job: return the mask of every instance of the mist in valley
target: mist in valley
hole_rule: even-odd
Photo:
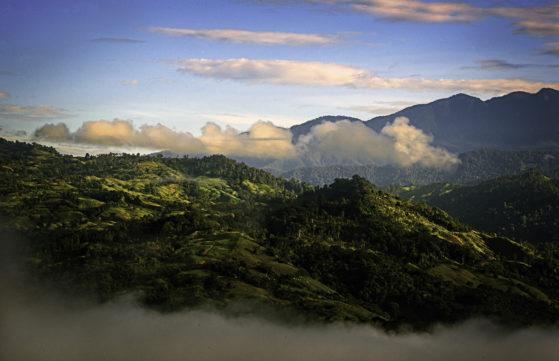
[[[2,241],[0,311],[0,359],[7,361],[43,360],[47,361],[78,360],[255,360],[417,360],[421,361],[474,360],[555,360],[559,351],[559,329],[534,329],[506,330],[483,320],[473,320],[452,327],[440,326],[428,333],[413,333],[405,332],[389,334],[372,326],[341,323],[326,325],[304,323],[280,318],[281,312],[269,311],[268,317],[248,316],[236,316],[216,311],[192,311],[164,314],[142,308],[131,295],[100,305],[69,298],[45,287],[31,286],[15,260],[16,255],[13,239],[3,232]]]

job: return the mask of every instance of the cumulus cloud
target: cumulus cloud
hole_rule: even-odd
[[[331,63],[291,61],[287,60],[252,60],[240,58],[242,59],[213,60],[207,59],[184,59],[172,62],[179,65],[178,71],[204,77],[218,79],[226,79],[245,82],[253,84],[271,84],[313,86],[343,86],[357,88],[394,88],[420,90],[428,88],[433,89],[445,89],[459,91],[475,91],[481,93],[503,93],[520,90],[530,92],[536,92],[542,88],[558,88],[559,84],[553,83],[534,82],[521,79],[443,79],[387,78],[379,77],[372,71],[350,66]]]
[[[0,99],[6,99],[10,97],[10,94],[8,92],[0,91]]]
[[[36,130],[34,134],[36,138],[44,138],[49,139],[54,141],[58,141],[62,140],[63,141],[68,139],[71,133],[65,123],[60,123],[55,125],[53,124],[47,124]]]
[[[69,142],[98,145],[112,147],[124,147],[133,148],[140,147],[157,150],[170,150],[178,153],[199,154],[220,154],[236,156],[284,158],[295,156],[294,148],[291,142],[291,134],[288,130],[277,127],[268,122],[257,122],[247,132],[241,133],[230,127],[223,129],[216,124],[210,123],[203,127],[201,137],[195,137],[187,132],[178,132],[160,124],[154,126],[144,125],[137,129],[128,121],[116,119],[112,121],[101,120],[84,122],[80,128],[73,133],[63,131],[68,128],[62,124],[54,125],[48,124],[40,128],[35,132],[35,136],[39,139],[50,141],[59,141],[64,140]]]
[[[191,29],[160,27],[149,27],[148,30],[152,32],[175,36],[196,38],[206,40],[239,43],[248,43],[268,45],[290,45],[294,46],[317,45],[331,45],[338,42],[343,38],[339,35],[321,34],[308,34],[285,32],[271,32],[225,29]]]
[[[403,117],[395,118],[393,123],[387,124],[379,134],[360,122],[351,122],[347,120],[336,122],[327,122],[314,126],[309,133],[299,138],[297,145],[299,155],[311,161],[316,161],[341,164],[397,164],[403,166],[415,164],[431,167],[449,168],[459,162],[457,157],[445,150],[431,145],[433,138],[425,134],[421,130],[409,125],[409,120]]]
[[[397,164],[403,166],[418,164],[425,166],[448,168],[458,163],[457,157],[443,149],[431,146],[432,138],[410,124],[407,118],[396,118],[393,123],[387,124],[379,134],[361,122],[353,122],[346,120],[335,122],[327,122],[314,126],[309,133],[300,137],[296,144],[292,144],[292,133],[287,129],[278,127],[269,122],[260,121],[253,124],[247,132],[240,132],[231,127],[223,128],[214,123],[207,123],[202,129],[202,133],[198,138],[187,132],[177,132],[160,124],[153,126],[144,125],[136,129],[131,122],[123,120],[84,122],[78,130],[72,133],[63,123],[45,125],[35,131],[36,140],[103,146],[107,147],[144,148],[155,150],[168,150],[179,153],[194,154],[223,154],[228,156],[273,159],[297,159],[306,164]]]
[[[388,124],[382,129],[381,134],[393,138],[394,142],[394,156],[396,163],[406,166],[418,163],[427,166],[432,166],[449,167],[460,162],[456,156],[441,148],[434,147],[430,145],[433,141],[433,137],[425,134],[419,129],[409,125],[409,119],[404,117],[397,117],[392,124]]]
[[[139,80],[122,80],[121,83],[122,86],[135,86],[133,87],[139,86],[140,83]]]
[[[27,106],[19,106],[7,103],[0,105],[0,118],[10,119],[27,120],[33,121],[65,118],[72,117],[63,109],[55,106],[49,105]]]

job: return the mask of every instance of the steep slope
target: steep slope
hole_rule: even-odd
[[[311,320],[376,322],[390,329],[406,324],[424,329],[438,322],[453,322],[472,317],[486,316],[512,324],[549,324],[559,320],[559,257],[554,249],[544,253],[502,237],[490,236],[463,225],[440,210],[396,199],[359,177],[338,181],[327,187],[315,189],[297,182],[289,182],[219,156],[197,159],[118,155],[77,158],[58,154],[52,148],[0,140],[0,205],[6,220],[0,226],[17,230],[26,241],[24,260],[31,275],[42,282],[82,295],[91,295],[103,301],[130,292],[137,294],[145,305],[169,312],[189,307],[223,307],[241,302],[270,304]]]
[[[432,206],[439,207],[467,224],[487,232],[494,232],[518,240],[523,240],[536,243],[541,242],[555,242],[559,244],[559,180],[548,178],[538,171],[532,170],[519,175],[502,177],[473,186],[462,186],[445,183],[441,183],[423,186],[395,187],[388,188],[391,192],[404,198],[427,203]]]

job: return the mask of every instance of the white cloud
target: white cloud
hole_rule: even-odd
[[[122,86],[135,86],[133,87],[139,86],[140,83],[139,80],[122,80],[121,83]]]
[[[392,124],[388,124],[382,129],[381,134],[392,137],[395,142],[393,155],[396,163],[406,166],[418,163],[426,166],[435,167],[449,167],[460,162],[456,156],[441,148],[434,147],[430,145],[434,138],[425,134],[419,129],[409,125],[409,119],[404,117],[397,117]]]
[[[418,164],[431,167],[449,168],[459,162],[457,157],[443,149],[431,146],[432,137],[425,135],[421,130],[409,125],[409,119],[400,116],[391,124],[387,124],[379,134],[360,122],[352,122],[345,120],[335,122],[327,122],[314,126],[309,133],[300,137],[297,144],[297,150],[299,155],[305,162],[319,164],[323,163],[336,164],[397,164],[403,166]]]
[[[241,133],[230,127],[223,129],[212,122],[203,127],[201,137],[195,137],[187,132],[178,132],[160,124],[154,126],[144,125],[137,129],[128,121],[116,119],[111,121],[102,120],[84,122],[76,132],[70,133],[64,124],[53,125],[48,124],[36,130],[35,137],[41,140],[50,141],[63,141],[80,144],[88,144],[113,147],[136,148],[140,147],[156,150],[170,150],[178,153],[199,154],[220,154],[236,156],[283,158],[295,156],[295,149],[291,142],[291,134],[288,130],[277,127],[268,122],[258,122],[252,125],[248,132]]]
[[[287,60],[251,60],[242,58],[240,59],[217,60],[203,59],[183,59],[175,62],[179,67],[179,72],[189,73],[203,77],[244,81],[252,83],[260,83],[316,86],[349,85],[356,83],[359,78],[371,78],[372,72],[349,66],[331,63],[291,61]]]
[[[10,97],[10,94],[8,92],[0,91],[0,99],[6,99]]]
[[[268,45],[290,45],[294,46],[317,45],[331,45],[338,42],[342,39],[341,35],[319,34],[309,34],[285,32],[271,32],[225,29],[192,29],[159,27],[149,27],[148,30],[152,32],[175,36],[190,37],[207,40],[215,41],[239,43],[250,43]]]
[[[435,2],[425,2],[413,0],[367,0],[365,1],[332,1],[335,2],[345,2],[350,3],[351,8],[357,11],[368,13],[377,16],[397,20],[401,20],[423,22],[470,22],[480,20],[482,13],[480,10],[467,4],[461,3]],[[324,2],[331,2],[327,0]]]
[[[385,78],[377,76],[371,71],[350,66],[331,63],[291,61],[285,60],[260,60],[238,59],[219,60],[199,59],[183,59],[173,62],[179,66],[178,71],[208,78],[233,80],[256,84],[272,84],[314,86],[344,86],[356,88],[384,89],[391,88],[417,90],[428,89],[445,89],[459,91],[475,91],[479,93],[503,93],[520,90],[531,92],[535,92],[544,87],[558,88],[559,84],[553,83],[534,82],[520,79],[427,79],[405,78]]]

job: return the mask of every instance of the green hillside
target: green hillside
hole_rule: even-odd
[[[514,325],[547,324],[559,321],[559,252],[553,248],[538,252],[534,247],[477,231],[460,223],[440,210],[398,199],[381,191],[361,177],[337,181],[327,187],[316,188],[294,181],[287,181],[221,156],[201,158],[169,158],[133,155],[109,155],[78,157],[62,156],[53,149],[42,146],[0,140],[0,204],[5,221],[1,227],[14,229],[26,240],[24,261],[32,278],[69,293],[92,296],[102,302],[127,293],[135,293],[146,306],[165,311],[173,311],[191,307],[223,307],[240,302],[268,304],[310,320],[372,322],[391,328],[407,325],[422,329],[439,322],[451,322],[483,316]]]
[[[448,183],[439,183],[423,186],[398,186],[386,187],[387,191],[413,201],[426,203],[432,206],[439,207],[463,222],[483,231],[497,233],[518,240],[530,241],[534,243],[549,242],[559,243],[559,180],[547,177],[537,170],[531,170],[519,175],[501,177],[472,186],[457,185]]]

